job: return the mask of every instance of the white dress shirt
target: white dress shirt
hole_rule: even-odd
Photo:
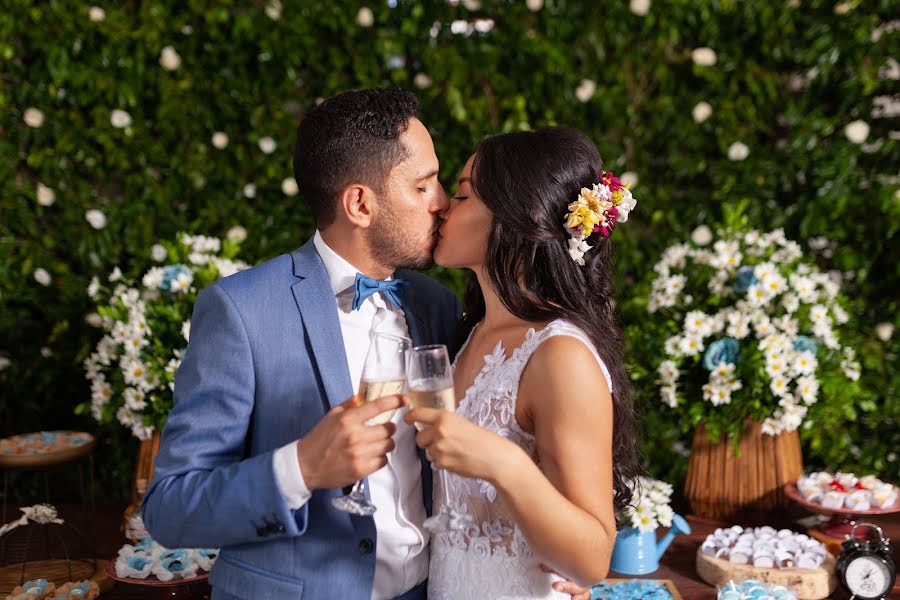
[[[386,600],[403,594],[427,578],[429,560],[428,533],[423,527],[426,514],[423,498],[421,467],[415,444],[415,428],[405,423],[402,418],[408,408],[395,412],[392,421],[398,426],[394,437],[395,449],[387,455],[388,465],[367,477],[371,501],[377,508],[374,517],[377,536],[372,600]],[[386,302],[380,292],[369,296],[355,312],[351,307],[355,293],[354,286],[358,270],[330,248],[317,230],[314,237],[314,243],[327,271],[335,296],[351,381],[357,394],[372,331],[410,337],[403,311]],[[273,459],[276,478],[283,497],[290,508],[295,510],[303,506],[312,496],[301,475],[296,441],[277,449]]]

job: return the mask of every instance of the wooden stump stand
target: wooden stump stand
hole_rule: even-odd
[[[135,472],[132,485],[130,504],[124,511],[121,529],[123,533],[131,516],[140,512],[140,504],[152,478],[155,458],[159,448],[161,435],[158,430],[153,433],[152,438],[141,442],[135,468]]]
[[[789,502],[783,490],[785,483],[796,480],[803,474],[799,437],[796,431],[773,436],[762,434],[760,422],[747,421],[740,440],[739,455],[735,455],[732,443],[724,438],[718,442],[710,441],[708,433],[702,425],[695,430],[689,462],[685,492],[693,513],[700,516],[747,525],[757,523],[764,524],[770,520],[771,512],[788,507]]]

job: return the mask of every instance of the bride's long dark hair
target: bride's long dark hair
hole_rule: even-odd
[[[487,137],[477,146],[472,172],[472,183],[475,193],[493,214],[485,260],[486,273],[494,290],[507,309],[519,319],[539,322],[562,318],[578,326],[587,333],[607,367],[612,379],[614,412],[612,454],[614,506],[617,511],[630,503],[630,492],[626,482],[639,474],[636,419],[631,387],[622,355],[623,339],[615,314],[612,279],[612,245],[617,233],[607,238],[596,232],[587,241],[593,248],[584,255],[585,265],[577,265],[568,252],[569,232],[563,227],[568,205],[576,200],[581,189],[598,182],[603,162],[596,147],[583,133],[563,127],[547,127],[531,132],[516,132]],[[467,291],[461,336],[466,336],[485,315],[484,298],[476,281]]]

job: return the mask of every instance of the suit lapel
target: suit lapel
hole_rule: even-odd
[[[292,289],[309,342],[320,379],[329,407],[333,407],[350,397],[353,392],[334,294],[328,275],[312,241],[308,241],[304,246],[291,253],[294,264],[294,274],[301,279],[293,285]]]

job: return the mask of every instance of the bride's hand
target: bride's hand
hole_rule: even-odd
[[[463,417],[446,410],[418,407],[410,410],[405,416],[406,422],[410,424],[417,423],[423,427],[416,437],[417,445],[425,449],[429,458],[437,468],[445,469],[466,477],[479,478],[494,483],[498,472],[502,472],[507,459],[515,461],[522,452],[518,446],[493,432],[482,428],[472,423]]]

